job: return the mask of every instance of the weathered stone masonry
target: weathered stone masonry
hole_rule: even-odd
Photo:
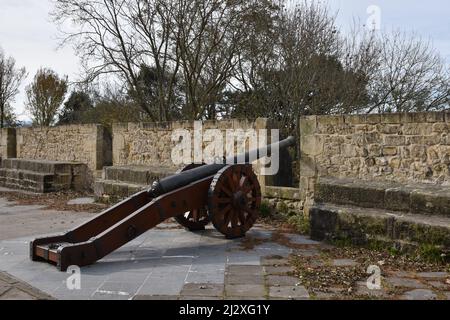
[[[172,132],[177,129],[194,130],[194,122],[190,121],[182,122],[152,123],[135,123],[113,124],[113,165],[134,165],[163,166],[170,167],[174,165],[171,158],[171,151],[177,142],[172,141]],[[225,131],[228,129],[240,129],[244,130],[253,129],[264,129],[268,128],[267,119],[259,119],[255,121],[241,120],[205,121],[202,124],[203,130],[213,129],[217,129],[223,132],[225,137]]]
[[[20,128],[16,130],[17,148],[17,157],[23,159],[42,160],[63,161],[80,162],[86,164],[91,171],[101,170],[105,164],[112,162],[107,158],[111,156],[109,151],[111,142],[105,128],[99,125],[91,124],[93,125],[78,125],[62,126],[46,128]]]
[[[0,158],[15,158],[16,156],[16,130],[13,128],[4,128],[0,130]]]
[[[170,168],[174,167],[171,155],[172,150],[177,142],[172,141],[172,133],[177,129],[183,129],[191,131],[191,137],[193,136],[194,122],[190,121],[183,121],[179,122],[159,123],[135,123],[113,124],[113,166],[145,166],[158,168],[163,167]],[[202,126],[203,130],[214,129],[222,131],[224,140],[226,130],[233,129],[239,129],[244,130],[253,129],[257,130],[262,129],[268,129],[272,128],[269,119],[260,118],[254,121],[245,120],[203,121]],[[260,177],[260,183],[264,189],[265,179]],[[175,167],[172,171],[176,171]]]
[[[318,178],[327,176],[336,177],[357,178],[363,180],[387,180],[402,183],[410,183],[414,182],[444,185],[450,185],[450,111],[419,113],[328,116],[317,116],[303,117],[300,122],[301,150],[300,182],[301,198],[306,200],[307,205],[311,204],[314,198],[314,187]]]

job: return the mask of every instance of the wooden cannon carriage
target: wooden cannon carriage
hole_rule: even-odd
[[[258,217],[261,201],[261,192],[259,183],[250,162],[270,154],[275,147],[282,149],[295,144],[294,137],[289,138],[261,149],[251,151],[241,156],[226,159],[223,164],[199,165],[189,165],[177,174],[155,182],[149,190],[140,192],[107,210],[86,223],[63,234],[35,239],[30,244],[30,256],[33,261],[45,261],[56,265],[63,272],[71,265],[84,266],[92,264],[159,224],[170,218],[175,218],[178,223],[191,231],[203,230],[210,221],[217,230],[229,238],[243,237],[249,229],[251,229]],[[238,160],[244,160],[240,165]]]

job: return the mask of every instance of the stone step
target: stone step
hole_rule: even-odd
[[[84,166],[80,163],[55,161],[39,160],[17,159],[2,159],[2,168],[8,169],[12,169],[30,171],[42,173],[55,174],[71,174],[72,168],[75,166]]]
[[[143,185],[151,185],[155,181],[174,174],[177,170],[175,168],[161,167],[135,166],[114,166],[112,167],[104,167],[104,173],[103,180],[109,180],[125,182],[132,184]]]
[[[25,190],[40,193],[45,193],[68,189],[70,188],[70,175],[55,176],[55,175],[44,173],[39,173],[30,171],[0,168],[0,185],[9,188]]]
[[[444,186],[423,184],[405,185],[391,182],[379,181],[365,181],[353,179],[321,178],[316,185],[315,194],[315,203],[332,203],[340,205],[349,205],[367,208],[374,208],[418,214],[431,215],[440,215],[450,217],[450,187]]]
[[[321,241],[326,240],[330,241],[337,240],[351,241],[355,245],[366,245],[373,241],[380,241],[403,246],[419,247],[427,245],[433,246],[441,250],[446,251],[450,250],[450,218],[442,216],[434,216],[415,214],[402,214],[397,212],[380,209],[371,209],[348,206],[343,206],[332,204],[319,204],[309,210],[310,219],[311,235],[312,239]]]
[[[97,179],[94,184],[94,192],[97,199],[100,200],[106,198],[114,200],[121,200],[129,197],[132,195],[149,187],[148,185],[138,184],[134,184],[112,180]]]

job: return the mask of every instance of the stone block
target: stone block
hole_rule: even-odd
[[[348,124],[355,125],[359,125],[364,124],[364,128],[367,129],[367,126],[365,126],[366,122],[366,116],[364,115],[345,115],[344,118],[344,122]]]
[[[384,142],[386,146],[400,146],[405,145],[406,141],[406,139],[404,136],[390,135],[389,135],[384,137]]]
[[[383,150],[382,152],[383,156],[396,156],[398,152],[398,148],[394,146],[386,146],[381,150]]]
[[[304,136],[301,136],[301,141],[300,146],[302,154],[304,154],[310,156],[316,156],[323,153],[324,147],[324,138],[318,135],[306,136],[302,135]]]
[[[411,192],[411,212],[420,214],[441,215],[445,215],[450,217],[450,191],[442,191],[419,189]]]
[[[269,299],[271,298],[275,298],[291,300],[305,300],[309,299],[309,294],[305,287],[303,286],[282,286],[280,287],[269,287]]]
[[[385,198],[384,200],[385,208],[389,210],[409,212],[410,208],[410,195],[412,190],[409,190],[405,188],[400,187],[394,188],[386,189]]]
[[[265,289],[263,285],[227,285],[226,284],[225,289],[226,296],[239,297],[261,297],[265,296]]]
[[[183,296],[188,296],[197,297],[201,296],[214,297],[222,297],[224,292],[224,285],[218,284],[211,284],[207,283],[203,284],[195,283],[188,283],[190,284],[185,284],[181,292],[182,297]]]
[[[381,122],[381,115],[379,114],[370,114],[366,115],[366,123],[371,124],[377,124]]]
[[[386,124],[394,124],[401,123],[402,118],[402,114],[400,113],[387,113],[385,114],[381,114],[381,123]]]

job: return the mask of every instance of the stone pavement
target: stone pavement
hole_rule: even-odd
[[[29,260],[28,242],[37,234],[44,234],[57,229],[45,230],[45,217],[50,217],[44,215],[40,224],[35,224],[35,230],[17,231],[18,237],[3,238],[0,242],[0,298],[45,298],[49,296],[59,299],[115,299],[119,300],[134,299],[229,299],[238,300],[253,299],[353,299],[450,299],[450,277],[446,271],[424,273],[399,271],[383,273],[382,290],[371,290],[367,289],[365,271],[368,265],[347,257],[341,257],[325,260],[323,250],[330,249],[329,245],[315,242],[302,235],[281,233],[262,225],[255,226],[244,239],[228,240],[212,228],[200,233],[191,233],[179,228],[176,224],[167,223],[144,234],[92,266],[81,268],[80,290],[69,290],[67,284],[74,284],[72,275],[57,270],[54,266]],[[310,259],[311,263],[305,272],[310,272],[316,266],[329,266],[331,274],[337,270],[364,269],[363,278],[353,278],[355,294],[349,296],[346,288],[334,287],[319,293],[306,285],[303,275],[293,268],[292,258]],[[11,209],[11,204],[0,206],[0,225],[6,215],[22,216],[25,230],[28,216],[20,212],[40,212],[42,208]],[[87,218],[85,214],[66,214],[65,218],[75,222]],[[21,290],[30,286],[37,288],[33,291]],[[21,224],[14,222],[13,227],[20,229]],[[8,225],[1,227],[7,229]]]
[[[307,290],[299,285],[296,277],[275,275],[266,277],[267,274],[281,274],[291,270],[283,265],[279,272],[265,267],[272,262],[267,257],[283,258],[292,253],[292,249],[270,241],[262,243],[249,250],[243,250],[240,240],[229,241],[212,228],[202,233],[191,233],[178,228],[174,225],[166,224],[161,228],[150,231],[136,239],[94,265],[81,269],[81,290],[68,290],[66,282],[70,274],[57,271],[55,267],[44,263],[30,262],[28,256],[28,241],[32,238],[24,238],[0,241],[0,269],[58,299],[156,299],[169,296],[187,298],[242,298],[263,299],[269,296],[280,298],[308,298]],[[251,231],[249,236],[259,239],[270,239],[272,233],[259,227]]]
[[[15,278],[4,272],[0,272],[0,299],[3,300],[50,300],[54,298],[37,289]]]

